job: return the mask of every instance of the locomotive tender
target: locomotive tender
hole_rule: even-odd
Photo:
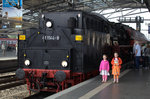
[[[101,16],[97,16],[97,15],[80,11],[69,11],[67,12],[54,12],[42,14],[40,18],[39,24],[39,28],[31,28],[24,31],[24,33],[18,36],[18,63],[20,68],[16,72],[16,76],[20,79],[25,78],[28,86],[28,89],[32,91],[46,91],[57,92],[66,88],[71,85],[72,86],[82,81],[98,74],[98,69],[100,61],[100,57],[101,57],[103,53],[108,53],[103,50],[105,45],[110,46],[113,41],[112,36],[115,34],[112,34],[114,29],[112,24]],[[126,44],[130,44],[127,41]],[[129,36],[127,33],[125,35]]]

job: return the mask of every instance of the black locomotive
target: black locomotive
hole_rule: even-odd
[[[84,80],[94,76],[98,74],[98,69],[101,57],[103,53],[112,55],[112,50],[111,49],[113,45],[112,42],[116,41],[120,44],[126,45],[130,45],[130,39],[131,37],[128,32],[122,30],[120,24],[111,23],[107,20],[101,16],[95,14],[78,11],[69,11],[65,12],[54,12],[42,14],[39,21],[39,28],[34,28],[28,29],[22,34],[18,36],[19,40],[18,49],[18,60],[19,68],[16,73],[17,77],[21,79],[25,78],[29,89],[33,91],[50,91],[57,92],[75,84],[82,82]],[[121,42],[126,41],[128,42]]]

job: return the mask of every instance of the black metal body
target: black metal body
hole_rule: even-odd
[[[89,72],[93,70],[97,70],[103,53],[108,53],[104,49],[106,44],[108,47],[111,42],[110,39],[113,37],[112,33],[113,28],[107,20],[100,16],[79,11],[73,11],[71,12],[58,12],[46,13],[42,15],[40,19],[39,28],[37,29],[29,29],[25,31],[24,30],[24,35],[26,35],[26,40],[19,40],[19,57],[18,55],[19,64],[22,68],[39,69],[44,69],[63,70],[70,70],[73,72],[80,72],[84,73]],[[47,21],[51,21],[53,24],[52,28],[49,28],[45,25]],[[29,66],[25,66],[24,62],[27,58],[31,61],[31,65]],[[61,66],[61,62],[64,60],[68,62],[68,66],[64,68],[64,67]],[[83,40],[79,41],[75,39],[77,35],[83,36]]]

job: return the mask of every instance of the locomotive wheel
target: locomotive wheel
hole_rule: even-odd
[[[54,79],[55,77],[56,81],[61,82],[65,80],[66,79],[66,75],[65,72],[61,71],[57,71],[54,76]]]

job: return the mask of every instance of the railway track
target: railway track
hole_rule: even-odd
[[[10,75],[1,75],[0,78],[0,90],[4,90],[7,89],[18,86],[26,83],[23,82],[25,81],[23,80],[17,80],[16,76],[14,75],[16,74],[12,74]]]
[[[16,66],[11,66],[6,68],[0,69],[0,73],[2,73],[14,71],[19,67]]]
[[[0,60],[0,73],[2,73],[14,71],[18,68],[17,64],[17,60],[15,59],[11,60]]]
[[[55,93],[45,92],[40,92],[38,93],[37,93],[28,97],[24,98],[25,99],[43,99]]]

